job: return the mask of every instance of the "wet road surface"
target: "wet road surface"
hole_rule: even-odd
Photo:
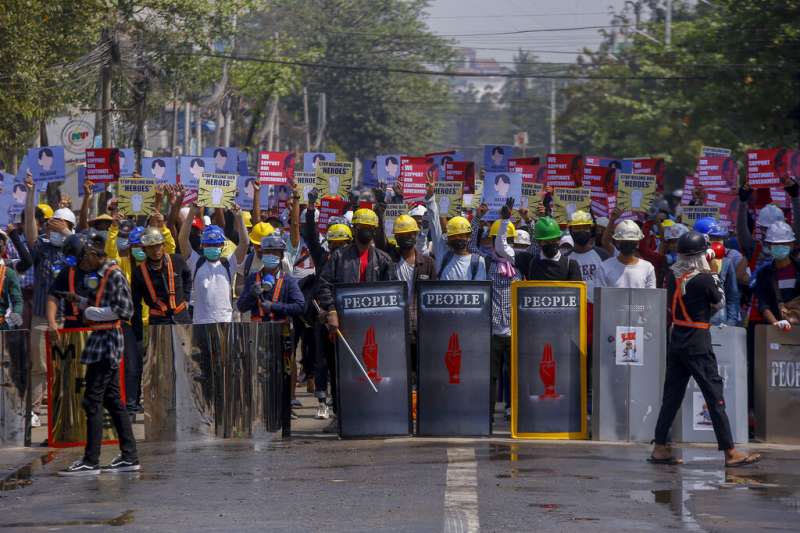
[[[311,434],[295,436],[291,441],[222,441],[203,443],[139,443],[143,472],[86,478],[60,478],[54,473],[81,454],[77,449],[41,454],[22,471],[7,476],[0,495],[0,531],[84,531],[89,528],[140,531],[378,531],[629,531],[695,530],[719,531],[796,530],[800,512],[800,463],[797,448],[767,449],[764,463],[751,468],[723,469],[721,454],[711,447],[681,448],[685,466],[653,466],[644,461],[650,447],[582,442],[513,442],[508,439],[400,439],[345,441]],[[102,460],[111,460],[116,450],[105,447]]]

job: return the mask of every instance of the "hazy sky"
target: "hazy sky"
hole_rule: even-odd
[[[432,0],[428,12],[428,25],[440,35],[507,32],[536,29],[561,28],[610,25],[610,7],[618,11],[625,4],[625,0]],[[572,62],[584,46],[596,46],[601,40],[597,29],[546,32],[511,35],[499,35],[454,37],[461,45],[475,48],[479,57],[492,57],[501,62],[510,61],[518,48],[534,51],[541,61]]]

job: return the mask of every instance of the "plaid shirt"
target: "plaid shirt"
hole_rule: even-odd
[[[34,282],[34,268],[32,266],[23,273],[18,273],[21,288],[29,288],[33,286]],[[10,265],[15,266],[20,260],[19,252],[17,250],[14,244],[9,240],[7,247],[7,253]],[[24,241],[24,237],[20,236],[23,246],[27,246]]]
[[[118,365],[124,348],[124,339],[121,327],[107,330],[96,330],[89,336],[81,356],[81,362],[85,364],[97,363],[105,359],[110,360],[113,366]],[[116,313],[120,320],[129,320],[133,314],[133,303],[130,288],[123,272],[117,268],[109,276],[99,307],[107,307]],[[97,272],[102,278],[106,271],[113,263],[108,262]],[[96,302],[90,300],[90,306]]]

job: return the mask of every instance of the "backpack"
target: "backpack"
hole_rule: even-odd
[[[197,260],[195,267],[192,279],[193,285],[198,271],[207,261],[206,257],[202,256]],[[230,269],[230,264],[227,258],[220,257],[220,261],[225,268],[229,283],[232,283],[232,279]]]
[[[475,280],[479,267],[480,255],[478,254],[472,253],[471,256],[470,266],[471,280]],[[442,274],[446,267],[450,264],[453,259],[455,254],[452,250],[448,250],[443,259],[442,264],[438,273],[437,277],[441,279]]]

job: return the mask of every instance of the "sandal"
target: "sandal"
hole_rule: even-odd
[[[740,467],[752,465],[759,462],[761,459],[761,454],[756,453],[745,456],[743,459],[737,461],[729,462],[726,461],[725,466],[728,467]]]
[[[667,458],[657,458],[651,455],[647,460],[650,464],[667,465],[679,465],[684,463],[682,459],[671,456]]]

